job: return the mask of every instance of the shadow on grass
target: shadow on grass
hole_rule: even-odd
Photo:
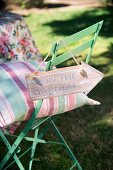
[[[40,8],[60,8],[64,7],[69,6],[69,4],[63,3],[44,3],[42,7]]]
[[[76,110],[62,115],[61,118],[59,115],[59,121],[58,125],[62,132],[64,136],[67,140],[70,146],[72,146],[72,149],[80,162],[83,168],[83,169],[90,170],[108,170],[106,169],[112,170],[112,166],[113,162],[112,158],[113,156],[113,113],[112,115],[113,107],[113,85],[112,87],[113,81],[113,76],[104,78],[100,84],[96,86],[88,96],[89,96],[94,99],[99,101],[103,104],[99,106],[85,106]]]
[[[81,163],[83,169],[88,170],[113,170],[113,131],[113,75],[105,77],[100,84],[95,87],[89,95],[91,97],[101,102],[103,104],[99,106],[85,106],[81,108],[59,116],[59,121],[58,125],[70,145],[73,149],[76,156]],[[52,27],[53,31],[56,35],[62,35],[66,36],[70,35],[91,25],[101,20],[104,20],[104,24],[101,31],[99,35],[105,38],[113,38],[113,31],[112,27],[113,19],[113,8],[96,8],[98,9],[91,10],[81,13],[81,15],[73,15],[72,19],[64,20],[59,20],[44,24]],[[113,65],[113,44],[111,43],[106,52],[99,55],[110,59],[110,63],[101,64],[94,62],[91,65],[100,70],[104,73],[108,73]]]
[[[75,15],[74,14],[72,18],[64,20],[58,20],[47,23],[44,25],[51,26],[53,30],[53,32],[57,35],[63,35],[67,36],[79,31],[93,24],[102,20],[104,20],[104,24],[102,29],[100,33],[100,36],[109,37],[113,36],[112,24],[113,22],[113,9],[112,7],[110,8],[98,8],[86,11],[81,13],[81,15],[77,15],[77,12]]]
[[[103,104],[99,106],[85,106],[75,110],[58,116],[57,123],[58,127],[69,145],[72,149],[72,150],[84,169],[89,170],[112,170],[113,159],[113,127],[108,121],[108,125],[103,118],[107,116],[112,111],[113,101],[113,92],[112,94],[113,88],[112,84],[113,80],[113,77],[105,77],[101,83],[95,87],[92,91],[89,96],[101,102]],[[37,169],[41,170],[45,169],[46,170],[65,170],[69,168],[72,164],[63,147],[61,147],[58,145],[46,145],[38,144],[35,156],[37,160],[33,165],[33,169]],[[28,167],[30,153],[23,158],[23,164],[27,170]],[[46,139],[50,141],[52,138],[52,141],[56,140],[55,134],[49,131]],[[30,144],[24,141],[22,145],[22,149],[27,150]],[[15,164],[13,169],[17,170],[18,168]],[[3,148],[1,144],[2,150],[0,150],[4,153]],[[111,119],[112,121],[112,116]]]

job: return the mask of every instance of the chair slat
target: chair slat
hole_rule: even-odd
[[[78,47],[74,49],[59,56],[54,58],[53,59],[51,63],[52,63],[52,67],[53,66],[57,65],[73,57],[73,55],[76,55],[80,53],[89,48],[91,48],[91,47],[93,40],[92,38],[91,40],[90,40],[86,42],[80,46],[78,46]]]
[[[57,43],[56,51],[57,50],[59,50],[64,47],[68,45],[70,45],[75,42],[78,41],[83,38],[87,36],[96,32],[98,28],[99,25],[102,25],[103,21],[101,21],[87,28],[82,30],[83,31],[80,31],[72,35],[65,38]]]

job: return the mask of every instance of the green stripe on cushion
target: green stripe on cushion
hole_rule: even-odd
[[[1,67],[0,70],[0,88],[4,94],[4,95],[8,100],[14,112],[16,119],[17,120],[23,120],[24,117],[26,112],[27,112],[27,108],[25,104],[25,101],[20,90],[13,81],[12,81],[10,76],[8,76],[10,75],[5,72],[7,71],[4,71]]]
[[[58,110],[56,114],[63,113],[65,108],[65,100],[64,96],[59,96],[58,99]]]
[[[79,107],[80,107],[85,104],[87,104],[88,100],[88,97],[83,93],[79,93],[77,94],[76,95],[76,102],[75,100],[76,104],[76,108]]]

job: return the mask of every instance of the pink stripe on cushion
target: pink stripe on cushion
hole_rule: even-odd
[[[40,110],[38,114],[38,118],[52,115],[56,113],[58,109],[58,105],[57,102],[58,104],[57,97],[54,98],[44,99]]]
[[[23,83],[23,84],[26,88],[26,84],[25,75],[29,73],[34,71],[35,70],[30,67],[31,65],[29,63],[21,62],[14,62],[16,63],[11,64],[13,63],[8,63],[9,68],[14,71],[17,76],[19,80],[20,78],[21,83]],[[32,111],[31,111],[27,113],[26,114],[24,118],[24,120],[28,120],[30,117],[32,113]],[[24,99],[27,108],[29,109],[29,107],[26,99],[25,100]],[[30,102],[33,102],[31,100],[30,98]],[[23,95],[23,92],[22,93]],[[26,98],[26,95],[25,97]]]
[[[58,101],[58,97],[54,97],[54,106],[53,115],[55,115],[58,111],[58,106],[59,108]]]
[[[50,98],[49,99],[49,113],[48,114],[49,116],[53,114],[54,108],[54,98],[52,97]]]
[[[74,94],[70,94],[69,96],[68,94],[68,110],[70,110],[74,109],[75,105],[74,100]]]
[[[31,71],[32,69],[32,73],[33,72],[32,68],[31,70],[29,66],[28,68],[26,63],[25,65],[24,61],[23,63],[21,62],[18,63],[15,63],[11,64],[13,63],[8,63],[9,69],[10,67],[13,71],[24,85],[25,86],[26,86],[26,82],[25,75],[29,73],[31,73]]]
[[[1,118],[0,119],[2,124],[5,126],[9,124],[15,120],[15,116],[11,106],[9,102],[0,89],[0,109],[1,107],[0,116]]]
[[[39,112],[37,116],[38,118],[43,117],[45,117],[45,111],[46,103],[44,99],[43,102]],[[38,102],[37,100],[35,103],[35,107]]]
[[[0,89],[0,99],[1,97],[0,103],[1,101],[2,107],[4,105],[5,110],[3,114],[5,113],[5,116],[7,112],[7,116],[10,117],[10,121],[14,121],[15,119],[15,115],[11,106],[9,102]],[[2,109],[1,113],[3,111]],[[6,118],[5,120],[7,120]]]
[[[1,127],[6,126],[6,123],[5,123],[1,114],[1,111],[0,114],[0,121],[2,125]]]
[[[40,110],[37,116],[38,118],[48,116],[50,107],[49,102],[49,100],[48,99],[44,99]]]
[[[31,66],[30,63],[28,63],[22,62],[23,65],[31,72],[35,71],[34,70]]]
[[[47,111],[46,113],[47,109],[47,100],[45,98],[42,106],[43,106],[43,113],[44,117],[47,116]]]
[[[1,114],[0,112],[2,119],[1,120],[4,125],[4,126],[8,125],[13,122],[10,118],[9,120],[8,117],[6,118],[7,115],[3,114],[7,112],[2,112],[1,110]]]
[[[0,127],[3,127],[3,125],[0,121]]]
[[[47,97],[46,101],[46,105],[47,107],[46,111],[47,117],[49,115],[50,105],[49,99]]]
[[[1,111],[0,112],[0,121],[2,125],[2,127],[7,125],[4,119]]]
[[[8,65],[4,64],[1,64],[5,67],[4,68],[16,83],[21,90],[24,95],[26,100],[29,107],[28,112],[28,114],[26,114],[24,119],[26,120],[26,115],[31,115],[31,113],[32,113],[34,109],[34,105],[30,98],[28,94],[27,89],[22,82],[15,73]]]

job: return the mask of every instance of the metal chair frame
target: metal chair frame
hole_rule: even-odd
[[[0,130],[0,135],[2,140],[5,144],[8,150],[8,151],[3,159],[0,163],[0,170],[5,170],[9,168],[13,163],[17,164],[20,170],[25,170],[25,169],[20,160],[20,158],[30,151],[31,151],[31,155],[29,163],[29,170],[31,170],[34,158],[35,150],[38,143],[42,143],[44,144],[48,143],[47,141],[42,138],[47,134],[49,127],[53,128],[60,142],[58,143],[62,144],[65,148],[69,156],[73,162],[73,164],[69,169],[71,170],[76,167],[78,170],[82,170],[82,168],[78,161],[71,150],[69,146],[63,137],[56,125],[53,118],[58,116],[36,119],[38,113],[41,107],[43,100],[44,99],[40,99],[34,110],[31,117],[26,124],[24,128],[17,137],[17,138],[13,144],[11,146],[2,130]],[[104,21],[101,21],[81,31],[63,39],[63,40],[54,43],[51,50],[52,59],[47,63],[46,71],[49,70],[54,66],[56,66],[61,63],[71,58],[72,56],[71,54],[77,55],[78,54],[89,48],[90,49],[85,62],[89,64],[89,62],[93,47],[96,41],[99,32],[102,26],[103,22]],[[80,46],[77,47],[70,51],[58,56],[58,52],[60,49],[70,45],[89,35],[94,34],[93,38],[86,42]],[[24,139],[28,141],[31,141],[32,144],[30,148],[29,148],[23,153],[18,156],[17,155],[17,154],[20,150],[19,146],[20,144]],[[42,129],[40,133],[39,134],[39,129],[40,125],[44,123],[45,121],[49,123]],[[34,130],[34,137],[28,137],[26,136],[27,134],[30,130]],[[13,161],[7,165],[8,162],[11,157],[15,160]],[[57,143],[59,142],[50,142],[53,143]]]

